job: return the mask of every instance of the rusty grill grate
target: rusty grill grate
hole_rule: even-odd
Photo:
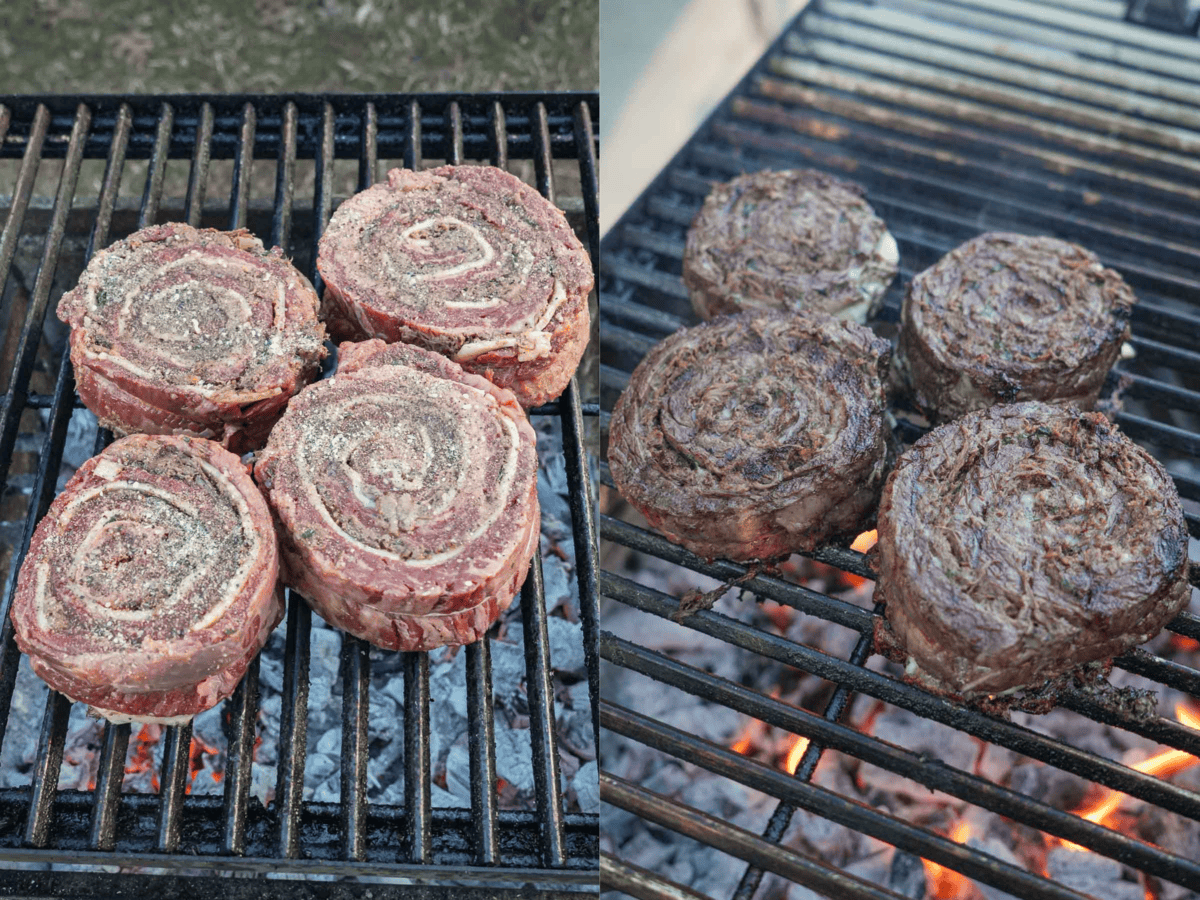
[[[471,808],[431,808],[429,656],[403,653],[404,804],[386,805],[367,798],[370,661],[367,643],[347,637],[342,646],[343,719],[339,803],[303,800],[312,615],[299,596],[288,597],[276,792],[270,808],[250,799],[250,768],[259,708],[257,659],[228,705],[228,752],[222,796],[186,796],[191,726],[167,728],[158,795],[121,793],[130,727],[105,725],[94,791],[56,789],[71,703],[50,692],[29,788],[0,788],[0,889],[29,895],[125,888],[185,895],[292,896],[288,881],[217,879],[212,872],[283,873],[285,877],[384,876],[425,884],[428,896],[506,895],[528,881],[547,889],[580,889],[596,880],[598,816],[566,812],[560,777],[540,555],[535,560],[521,597],[535,810],[500,810],[497,795],[490,644],[486,639],[464,650],[470,743]],[[597,260],[596,94],[559,94],[315,96],[20,97],[0,99],[0,157],[21,159],[0,242],[0,271],[8,282],[18,241],[32,233],[44,246],[25,310],[0,314],[12,360],[0,411],[0,467],[10,494],[21,478],[10,473],[18,441],[35,442],[39,460],[28,491],[28,505],[5,585],[0,636],[0,739],[6,730],[19,660],[7,612],[22,554],[55,492],[68,425],[78,402],[66,353],[53,359],[53,392],[29,390],[56,275],[73,283],[79,271],[61,272],[60,253],[68,222],[83,219],[90,235],[85,257],[118,237],[118,199],[127,160],[148,160],[140,205],[124,233],[171,216],[163,196],[168,160],[185,159],[190,169],[181,217],[194,226],[201,222],[211,160],[232,159],[232,188],[219,227],[256,229],[267,245],[282,245],[315,278],[315,244],[334,207],[335,159],[358,160],[357,188],[369,186],[384,159],[420,168],[424,159],[486,161],[502,167],[526,161],[539,191],[554,200],[556,171],[577,175],[592,258]],[[597,404],[573,382],[561,399],[530,414],[558,418],[569,497],[593,729],[598,727],[597,603],[594,526],[583,417],[597,415]],[[52,205],[40,218],[34,182],[52,159],[63,159]],[[252,160],[272,159],[276,174],[272,199],[251,199]],[[98,199],[80,197],[80,171],[90,159],[105,159]],[[122,866],[122,875],[30,870],[30,863]],[[23,434],[22,415],[28,409],[49,410],[43,433]],[[298,185],[311,171],[312,211],[295,214]],[[323,897],[336,886],[310,880],[305,889]],[[342,883],[337,896],[365,890]],[[377,896],[390,890],[377,882],[368,886]],[[98,434],[97,450],[112,436]]]
[[[911,277],[965,239],[988,229],[1050,234],[1084,244],[1121,272],[1141,297],[1132,322],[1136,359],[1118,365],[1125,410],[1115,416],[1121,428],[1168,466],[1184,499],[1190,535],[1200,537],[1200,79],[1200,41],[1128,24],[1124,3],[1113,0],[817,0],[794,21],[602,241],[602,427],[635,365],[656,341],[695,319],[679,274],[686,230],[712,182],[764,168],[817,167],[859,182],[901,246],[901,273],[876,324],[894,332],[902,293]],[[606,739],[620,736],[771,796],[775,809],[762,833],[754,833],[613,774],[607,748],[600,771],[604,816],[618,809],[711,847],[713,861],[730,856],[744,873],[732,897],[750,900],[767,870],[835,898],[898,897],[891,886],[869,882],[780,843],[797,809],[819,816],[1020,898],[1079,898],[1079,890],[812,782],[821,757],[834,750],[1063,841],[1070,841],[1156,879],[1200,892],[1200,862],[1084,819],[1029,793],[900,747],[843,723],[855,701],[885,703],[1037,762],[1200,822],[1200,795],[1063,740],[941,699],[867,666],[873,654],[872,611],[780,577],[760,574],[738,585],[753,596],[858,632],[849,656],[831,654],[727,614],[703,610],[684,619],[685,626],[728,646],[826,681],[824,708],[806,710],[608,631],[601,632],[601,657],[618,670],[633,672],[810,740],[794,776],[651,716],[603,699],[600,716]],[[621,546],[672,563],[681,583],[695,572],[727,582],[747,574],[743,565],[704,560],[625,520],[604,514],[601,519],[602,554]],[[1200,753],[1200,733],[1162,716],[1140,721],[1079,691],[1059,700],[1073,714],[1194,754]],[[641,898],[703,896],[607,846],[601,860],[602,886]],[[669,618],[681,602],[634,573],[601,572],[601,591],[613,609]],[[1193,698],[1200,697],[1200,670],[1140,648],[1116,660],[1116,667]],[[814,559],[870,580],[861,553],[831,546],[812,555]],[[1200,639],[1200,618],[1184,613],[1168,627],[1177,635]],[[921,431],[902,420],[897,436],[910,444]]]

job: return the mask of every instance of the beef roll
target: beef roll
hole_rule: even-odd
[[[278,520],[286,584],[297,589],[326,621],[378,646],[394,650],[425,650],[477,641],[509,605],[526,577],[540,532],[535,433],[513,394],[421,347],[377,341],[340,345],[338,374],[306,388],[292,402],[257,459],[255,473]]]
[[[916,404],[936,422],[948,421],[967,412],[999,403],[1033,400],[1091,410],[1129,332],[1129,320],[1136,297],[1118,273],[1102,265],[1095,255],[1079,246],[1055,238],[1004,233],[987,233],[968,241],[913,278],[904,301],[896,365]]]
[[[754,309],[820,311],[862,323],[879,309],[885,292],[897,272],[899,258],[897,244],[865,199],[862,187],[815,170],[757,171],[714,186],[688,231],[683,263],[683,277],[697,315],[702,319]]]
[[[932,690],[972,700],[1038,687],[1087,663],[1107,660],[1150,639],[1183,609],[1189,599],[1187,533],[1180,501],[1171,478],[1151,456],[1120,433],[1103,415],[1030,402],[981,409],[929,432],[899,459],[884,489],[879,512],[877,601],[884,602],[888,627],[880,639],[896,643],[908,676]]]
[[[212,441],[190,437],[135,435],[118,440],[79,469],[38,525],[20,573],[10,612],[18,645],[29,657],[34,672],[56,690],[114,722],[137,721],[179,724],[231,695],[249,664],[283,616],[277,544],[269,509],[241,460]]]
[[[223,232],[171,223],[144,228],[94,255],[75,288],[61,298],[57,315],[71,326],[70,350],[79,396],[105,426],[118,433],[186,434],[214,439],[238,453],[259,447],[291,396],[316,375],[325,355],[323,327],[318,319],[318,299],[309,281],[288,262],[278,248],[268,251],[248,231]]]
[[[560,210],[516,177],[498,168],[483,166],[447,166],[421,171],[395,169],[381,182],[340,204],[319,242],[318,268],[325,283],[323,317],[337,340],[379,339],[412,343],[443,354],[470,371],[512,391],[527,409],[561,395],[578,365],[589,337],[588,295],[594,285],[590,259]]]
[[[891,435],[887,419],[886,375],[891,346],[862,326],[825,316],[760,311],[725,317],[675,333],[653,348],[636,368],[612,415],[608,459],[613,480],[621,494],[662,534],[702,557],[744,560],[775,558],[860,532],[873,515],[888,466]]]

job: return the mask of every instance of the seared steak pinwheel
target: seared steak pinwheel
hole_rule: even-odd
[[[891,633],[879,636],[897,641],[909,676],[933,690],[972,699],[1039,686],[1086,663],[1108,659],[1148,640],[1181,611],[1189,598],[1187,536],[1180,501],[1170,477],[1150,455],[1127,439],[1103,416],[1029,401],[975,412],[930,431],[900,458],[884,489],[879,514],[879,578],[874,599],[884,602]]]
[[[913,278],[904,302],[896,364],[916,403],[935,421],[948,421],[969,411],[1004,402],[1039,400],[1058,405],[1091,409],[1129,331],[1129,319],[1136,297],[1118,273],[1102,265],[1096,256],[1083,248],[1055,238],[989,232],[968,241]]]
[[[378,646],[395,650],[421,650],[476,641],[509,605],[524,580],[538,542],[540,519],[536,488],[537,467],[535,434],[513,394],[421,347],[377,341],[340,345],[338,374],[305,389],[292,402],[257,459],[255,471],[280,524],[285,578],[325,620]]]
[[[119,433],[187,434],[214,439],[238,453],[259,447],[291,396],[316,374],[326,353],[317,297],[310,283],[275,249],[268,252],[248,231],[223,232],[171,223],[145,228],[95,254],[76,287],[61,298],[57,315],[71,326],[70,349],[79,395],[104,425]]]
[[[756,172],[714,186],[688,231],[682,275],[696,312],[702,319],[754,309],[816,310],[862,323],[877,310],[896,273],[899,257],[895,241],[864,198],[862,187],[815,170]]]
[[[557,397],[566,387],[582,356],[590,332],[587,298],[594,284],[590,259],[559,209],[513,175],[491,166],[447,166],[423,171],[391,170],[387,179],[345,201],[335,212],[319,244],[318,267],[325,282],[323,317],[336,340],[380,339],[413,343],[447,356],[466,369],[512,391],[527,409]]]
[[[248,666],[284,613],[279,587],[277,543],[269,509],[240,459],[209,440],[174,436],[135,435],[118,440],[79,469],[38,526],[21,569],[11,611],[17,644],[29,657],[33,670],[55,689],[114,722],[133,721],[182,722],[231,695]]]
[[[873,514],[888,466],[890,433],[886,419],[885,380],[891,347],[862,326],[828,317],[761,311],[726,317],[675,333],[653,348],[637,368],[614,410],[610,430],[609,461],[612,477],[621,494],[667,537],[706,558],[769,559],[812,548],[832,538],[857,534]]]

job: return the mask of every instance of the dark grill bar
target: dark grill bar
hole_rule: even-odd
[[[1116,423],[1166,464],[1183,498],[1190,533],[1200,539],[1200,380],[1200,243],[1196,202],[1200,197],[1200,43],[1121,21],[1120,4],[1094,0],[874,0],[813,0],[604,238],[602,261],[601,429],[637,363],[658,340],[696,320],[680,275],[686,230],[712,183],[755,170],[812,167],[858,182],[899,243],[902,269],[875,324],[885,335],[894,335],[903,292],[911,278],[967,238],[989,229],[1049,234],[1086,245],[1125,276],[1140,298],[1133,315],[1132,358],[1119,363],[1111,386],[1120,388]],[[947,816],[988,810],[1052,847],[1066,841],[1138,872],[1149,898],[1169,883],[1200,892],[1200,865],[1191,855],[1148,842],[1005,782],[915,751],[854,725],[853,708],[892,708],[956,730],[955,739],[1004,748],[1026,763],[1072,775],[1147,803],[1143,816],[1170,814],[1200,823],[1200,792],[1051,735],[926,693],[874,665],[874,611],[776,573],[753,572],[726,560],[704,560],[627,520],[613,491],[599,530],[615,560],[633,556],[629,569],[600,573],[604,598],[632,624],[674,618],[681,605],[661,584],[686,585],[694,573],[737,585],[744,600],[774,601],[800,617],[856,632],[837,654],[758,625],[750,602],[737,614],[703,609],[676,621],[747,661],[742,680],[677,659],[674,650],[642,645],[635,624],[628,635],[602,631],[599,650],[616,682],[660,686],[736,713],[808,742],[792,775],[640,711],[605,699],[600,722],[611,740],[601,761],[602,798],[611,810],[700,842],[741,863],[728,891],[710,895],[641,861],[610,840],[601,859],[602,885],[634,897],[767,897],[763,873],[774,872],[833,898],[889,896],[888,884],[826,883],[816,851],[784,842],[801,810],[1018,897],[1080,897],[1087,893],[924,824],[907,821],[817,783],[817,766],[835,756],[856,766],[868,764],[956,800]],[[681,761],[770,798],[756,835],[732,832],[676,796],[664,797],[613,772],[617,747],[639,746],[668,769]],[[1073,688],[1057,704],[1082,724],[1105,725],[1199,756],[1200,732],[1164,715],[1138,718],[1105,697]],[[1115,674],[1140,676],[1195,703],[1200,690],[1197,657],[1140,648],[1115,659]],[[756,668],[822,680],[811,707],[802,708],[751,682]],[[827,546],[810,558],[861,578],[874,579],[861,553]],[[1200,637],[1200,618],[1186,611],[1167,627],[1182,639]],[[909,445],[923,433],[901,410],[896,438]],[[788,855],[805,856],[806,868],[786,870]]]
[[[94,791],[60,791],[57,783],[72,703],[52,691],[47,701],[30,789],[0,787],[0,887],[45,895],[65,883],[55,872],[16,872],[5,865],[20,862],[229,871],[398,877],[436,885],[453,883],[463,897],[489,884],[531,882],[575,891],[596,883],[598,815],[567,812],[560,782],[545,598],[537,559],[522,595],[532,758],[538,774],[535,811],[498,808],[490,646],[487,641],[465,648],[472,808],[433,808],[431,801],[430,663],[426,654],[403,654],[403,687],[404,803],[392,806],[368,800],[371,658],[368,644],[348,637],[342,642],[340,796],[337,803],[304,800],[312,615],[302,598],[289,591],[278,728],[277,785],[269,809],[252,797],[251,768],[262,711],[257,660],[225,708],[227,746],[222,796],[189,795],[189,763],[195,750],[191,725],[165,728],[157,796],[122,792],[131,726],[103,726]],[[369,187],[382,160],[399,159],[418,167],[426,157],[450,162],[534,160],[538,188],[553,197],[555,167],[572,160],[580,169],[591,254],[597,259],[596,144],[589,125],[598,108],[594,93],[321,97],[6,98],[0,105],[1,156],[22,159],[0,243],[0,270],[8,281],[20,236],[29,233],[35,176],[43,159],[64,160],[35,282],[23,320],[9,323],[20,337],[0,414],[0,468],[8,480],[25,409],[48,410],[22,533],[5,584],[0,631],[0,741],[7,725],[19,660],[7,614],[22,555],[54,494],[72,411],[79,407],[66,354],[56,357],[53,393],[29,390],[69,218],[84,206],[92,224],[85,259],[111,242],[125,161],[149,159],[136,227],[153,224],[163,208],[169,158],[190,160],[182,219],[193,225],[208,224],[213,203],[205,200],[214,160],[233,160],[228,207],[219,226],[248,227],[264,218],[251,186],[254,160],[271,160],[276,172],[269,219],[270,241],[293,252],[319,287],[314,247],[335,205],[338,160],[357,160],[357,188]],[[598,721],[596,538],[582,416],[599,413],[574,381],[561,399],[533,412],[561,422],[584,632],[593,721]],[[78,196],[83,159],[106,158],[102,187],[94,209]],[[293,218],[298,179],[310,159],[314,178],[312,217]],[[229,880],[196,875],[191,884],[222,893]],[[103,431],[96,438],[97,453],[112,437]]]

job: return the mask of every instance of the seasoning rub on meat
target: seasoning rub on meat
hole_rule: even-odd
[[[378,646],[395,650],[421,650],[476,641],[509,605],[525,578],[539,538],[535,433],[513,394],[421,347],[377,341],[340,345],[338,374],[306,388],[292,401],[254,467],[279,523],[285,578],[325,620]]]
[[[927,433],[900,458],[883,491],[878,522],[879,577],[874,599],[885,603],[888,628],[877,633],[885,650],[905,661],[907,676],[933,690],[971,700],[1040,686],[1087,663],[1107,660],[1155,636],[1188,602],[1188,536],[1178,493],[1162,466],[1118,431],[1104,416],[1028,401],[975,412]]]
[[[187,434],[214,439],[238,453],[258,448],[292,395],[316,375],[325,353],[323,327],[317,317],[319,301],[309,281],[285,259],[278,248],[268,251],[247,231],[224,232],[171,223],[145,228],[95,254],[76,287],[62,297],[58,317],[71,325],[70,350],[79,395],[104,425],[119,433]]]
[[[559,209],[513,175],[491,166],[445,166],[424,171],[391,170],[386,179],[339,205],[319,242],[318,268],[325,283],[323,316],[335,340],[379,339],[413,343],[449,357],[466,369],[512,391],[527,409],[557,397],[565,389],[582,356],[590,332],[587,299],[594,283],[589,257]]]
[[[33,670],[56,690],[110,720],[179,723],[229,697],[284,612],[278,581],[278,548],[269,509],[240,459],[213,442],[189,437],[134,435],[119,440],[79,468],[38,526],[21,569],[11,611],[17,644],[29,657]]]
[[[740,560],[769,559],[860,532],[873,514],[888,466],[890,433],[886,419],[886,376],[891,347],[862,326],[827,316],[758,311],[725,317],[675,333],[653,348],[636,368],[612,415],[609,448],[609,468],[618,490],[662,534],[699,555]]]

